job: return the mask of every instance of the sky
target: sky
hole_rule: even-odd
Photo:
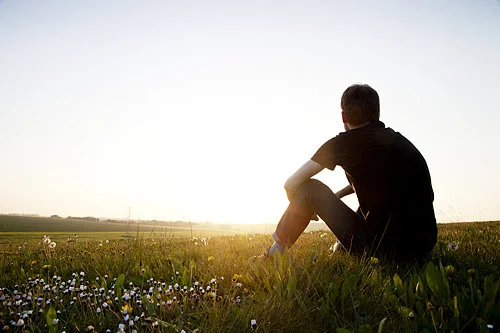
[[[0,0],[0,213],[127,218],[142,219],[252,223],[277,222],[288,204],[283,185],[287,178],[313,155],[323,142],[343,131],[340,110],[340,97],[349,84],[366,83],[379,91],[382,121],[412,141],[428,162],[435,194],[434,206],[438,222],[500,220],[499,148],[500,144],[500,1],[489,0],[357,1],[150,1],[108,0],[70,1]],[[339,167],[333,172],[326,170],[316,176],[336,191],[348,183]],[[357,205],[355,195],[344,199],[354,209]]]

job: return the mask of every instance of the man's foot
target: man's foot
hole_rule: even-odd
[[[346,250],[343,245],[342,245],[340,241],[338,241],[333,245],[332,245],[331,249],[333,253],[341,253],[346,251]]]
[[[268,254],[272,257],[277,250],[280,254],[283,254],[285,249],[286,248],[275,241],[273,245],[270,248],[268,252]]]

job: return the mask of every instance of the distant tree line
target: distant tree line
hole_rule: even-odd
[[[68,216],[67,219],[79,220],[83,220],[99,222],[99,218],[89,216],[85,217],[78,217],[72,216]]]

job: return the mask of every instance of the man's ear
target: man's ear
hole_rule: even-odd
[[[347,117],[345,112],[343,111],[341,111],[342,116],[342,120],[345,125],[347,122]]]

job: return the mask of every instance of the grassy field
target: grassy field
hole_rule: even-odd
[[[395,332],[498,332],[500,325],[500,222],[440,224],[439,243],[430,262],[424,267],[396,265],[375,257],[360,257],[330,252],[335,239],[331,232],[317,231],[304,234],[294,247],[281,256],[259,258],[271,241],[269,235],[255,234],[218,235],[198,233],[192,236],[189,229],[157,237],[149,230],[137,233],[132,230],[121,230],[116,233],[89,231],[88,238],[81,235],[67,239],[68,231],[57,234],[49,232],[50,241],[41,239],[42,230],[33,230],[32,237],[10,236],[1,233],[0,256],[0,330],[38,332],[135,332]]]

